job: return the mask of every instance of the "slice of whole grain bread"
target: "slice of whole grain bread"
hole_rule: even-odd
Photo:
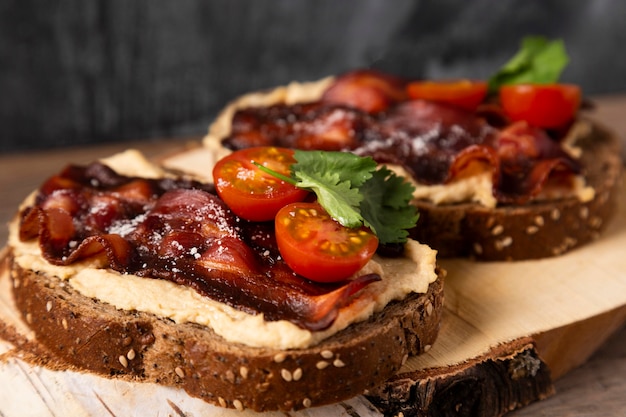
[[[10,267],[16,305],[26,322],[34,332],[37,340],[49,350],[57,366],[89,371],[107,376],[161,384],[180,388],[210,403],[237,409],[270,410],[290,410],[338,402],[371,390],[391,376],[399,369],[408,356],[423,353],[435,341],[440,325],[443,301],[443,271],[439,271],[439,278],[430,285],[427,294],[411,294],[401,302],[394,302],[365,322],[357,323],[312,347],[285,351],[268,348],[255,348],[227,342],[208,328],[194,324],[181,324],[143,312],[118,310],[112,306],[81,295],[66,282],[54,276],[23,269],[13,262]]]

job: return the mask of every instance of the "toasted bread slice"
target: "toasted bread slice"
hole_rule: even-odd
[[[270,410],[289,410],[334,403],[366,392],[392,376],[409,356],[419,354],[429,349],[436,339],[441,319],[443,299],[443,275],[430,285],[426,294],[413,293],[403,300],[392,303],[366,321],[356,323],[316,345],[308,348],[286,350],[252,347],[227,341],[207,327],[190,323],[179,323],[144,312],[120,310],[111,305],[83,296],[68,283],[55,276],[22,268],[14,262],[10,266],[16,304],[24,319],[35,333],[37,341],[45,346],[56,359],[69,367],[95,372],[102,375],[155,383],[182,388],[190,394],[213,404],[237,409]]]

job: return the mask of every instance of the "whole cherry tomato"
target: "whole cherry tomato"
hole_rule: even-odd
[[[275,221],[276,238],[279,250],[284,260],[293,271],[309,279],[319,282],[335,282],[345,280],[363,267],[372,257],[378,246],[378,239],[371,230],[365,227],[355,228],[347,228],[337,222],[317,203],[300,202],[291,204],[278,211]]]
[[[412,82],[407,85],[407,92],[410,98],[415,99],[420,99],[445,103],[455,105],[470,110],[474,110],[486,98],[488,86],[486,82],[473,80],[461,79],[462,80],[440,81],[416,81]]]
[[[513,84],[501,86],[499,94],[501,105],[508,117],[515,121],[523,120],[534,126],[544,128],[559,128],[570,122],[575,116],[581,102],[581,90],[577,85],[567,84]]]
[[[308,195],[308,191],[299,188],[272,175],[261,170],[254,162],[258,163],[286,176],[290,176],[290,166],[296,162],[290,149],[274,147],[254,147],[236,151],[218,161],[213,170],[214,183],[218,194],[234,213],[240,217],[252,221],[266,221],[273,220],[277,212],[287,204],[303,200]]]

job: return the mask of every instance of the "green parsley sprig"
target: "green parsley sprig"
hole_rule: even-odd
[[[257,166],[264,171],[296,186],[314,192],[319,202],[329,214],[342,225],[353,228],[365,225],[375,233],[382,244],[407,242],[408,230],[415,226],[419,216],[416,208],[410,204],[414,190],[413,185],[387,168],[381,167],[370,157],[361,157],[348,152],[314,151],[295,150],[294,155],[296,163],[291,166],[291,177],[287,177],[259,164]]]

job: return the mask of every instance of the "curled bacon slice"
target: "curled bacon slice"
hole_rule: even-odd
[[[234,115],[231,135],[224,141],[224,145],[231,149],[239,149],[254,146],[276,146],[305,149],[338,150],[356,147],[360,140],[359,135],[370,121],[369,115],[358,110],[340,105],[326,105],[319,102],[291,106],[283,105],[246,109],[241,109]]]
[[[369,113],[374,113],[387,110],[390,106],[396,103],[407,99],[406,85],[406,81],[400,78],[374,70],[370,69],[368,70],[359,70],[348,72],[338,77],[334,82],[324,93],[321,99],[322,102],[333,104],[339,104],[362,110]]]
[[[476,117],[470,112],[453,106],[420,100],[413,100],[402,103],[390,110],[386,116],[380,120],[373,133],[365,136],[369,139],[354,151],[358,154],[371,156],[379,162],[392,163],[402,166],[421,183],[436,184],[448,182],[467,164],[468,156],[476,157],[494,165],[494,155],[491,148],[496,131],[481,119]]]
[[[253,314],[262,312],[268,320],[287,320],[309,330],[320,330],[332,325],[341,307],[349,304],[353,295],[367,285],[381,278],[377,275],[365,275],[343,283],[328,285],[314,283],[294,274],[278,256],[272,229],[263,224],[249,223],[235,217],[214,192],[212,186],[189,181],[168,179],[156,180],[122,177],[100,163],[84,167],[71,166],[44,183],[36,198],[36,204],[24,210],[21,217],[20,236],[22,240],[38,239],[43,256],[52,264],[67,265],[85,260],[122,273],[131,273],[148,278],[164,279],[193,288],[201,294]]]
[[[568,174],[581,172],[581,165],[564,151],[559,144],[548,136],[543,130],[533,127],[522,121],[514,123],[500,132],[497,141],[497,147],[501,168],[498,180],[499,186],[496,190],[499,201],[511,204],[523,204],[533,197],[540,193],[544,186],[551,177],[557,177]]]

